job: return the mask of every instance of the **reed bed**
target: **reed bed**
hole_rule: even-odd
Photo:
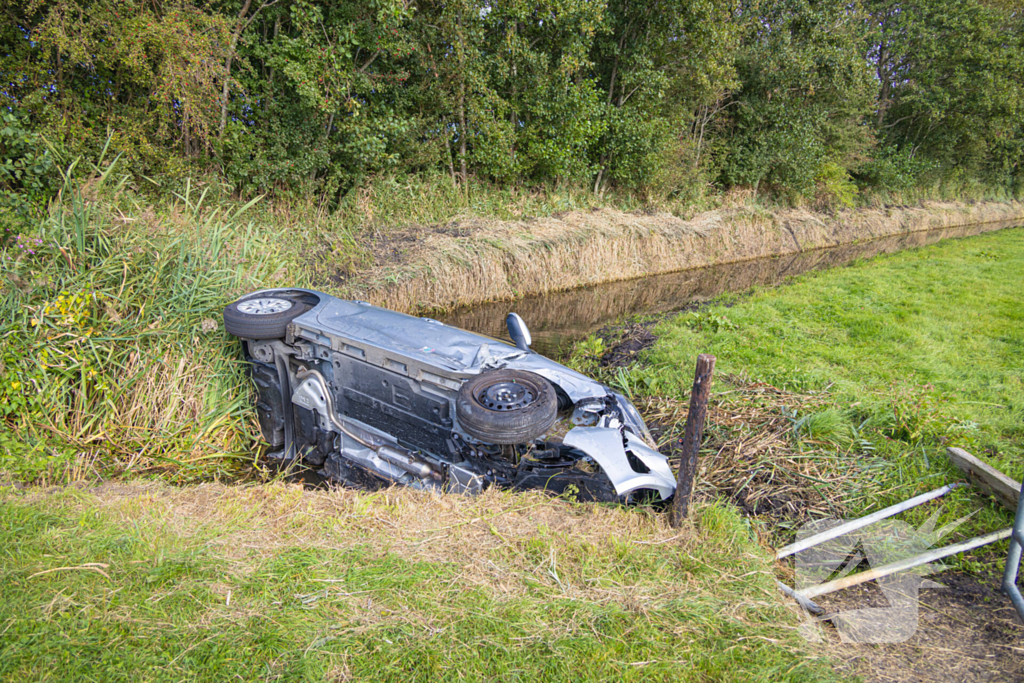
[[[35,230],[1,251],[6,290],[0,306],[1,403],[8,406],[0,449],[6,470],[43,482],[76,477],[88,472],[173,470],[186,478],[201,471],[205,477],[226,471],[236,459],[252,459],[256,435],[251,414],[249,390],[236,341],[225,333],[220,319],[221,307],[246,290],[285,277],[288,262],[279,235],[244,218],[251,205],[203,206],[207,194],[188,190],[160,215],[123,192],[125,180],[114,177],[114,164],[79,185],[74,167],[68,170],[64,191]]]

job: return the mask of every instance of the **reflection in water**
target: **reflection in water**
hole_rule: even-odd
[[[456,310],[439,318],[445,323],[500,339],[508,339],[504,321],[508,312],[514,310],[526,320],[533,337],[533,349],[544,355],[558,358],[575,341],[625,316],[679,311],[689,303],[710,299],[728,292],[742,291],[758,285],[776,285],[786,278],[810,271],[820,270],[875,256],[933,244],[945,239],[967,237],[1018,225],[1014,222],[993,222],[909,233],[849,245],[689,270],[531,297],[512,302],[495,302]]]

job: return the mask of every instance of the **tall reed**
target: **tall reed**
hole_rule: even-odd
[[[5,292],[0,304],[0,413],[5,421],[0,446],[4,469],[26,479],[58,480],[81,475],[85,467],[101,474],[168,470],[183,478],[216,476],[231,468],[231,463],[253,456],[256,436],[246,378],[237,341],[223,331],[220,309],[246,290],[280,281],[288,271],[287,242],[276,230],[247,220],[246,213],[259,199],[244,205],[204,205],[205,194],[189,189],[159,211],[139,203],[125,188],[127,177],[116,177],[117,161],[82,172],[77,161],[64,172],[64,186],[42,222],[1,251]]]

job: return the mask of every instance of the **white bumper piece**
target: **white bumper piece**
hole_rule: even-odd
[[[567,433],[562,443],[580,450],[592,458],[604,471],[611,481],[618,495],[624,495],[639,489],[657,490],[663,500],[671,497],[676,487],[676,482],[666,457],[648,446],[642,439],[627,431],[625,433],[626,445],[623,444],[623,434],[617,428],[577,427]],[[634,469],[627,456],[627,449],[649,472],[639,472]]]

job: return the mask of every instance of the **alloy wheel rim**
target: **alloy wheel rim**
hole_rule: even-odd
[[[238,304],[237,308],[240,312],[250,315],[267,315],[284,312],[291,308],[294,304],[290,301],[285,299],[267,297],[269,298],[260,298],[248,299]]]

